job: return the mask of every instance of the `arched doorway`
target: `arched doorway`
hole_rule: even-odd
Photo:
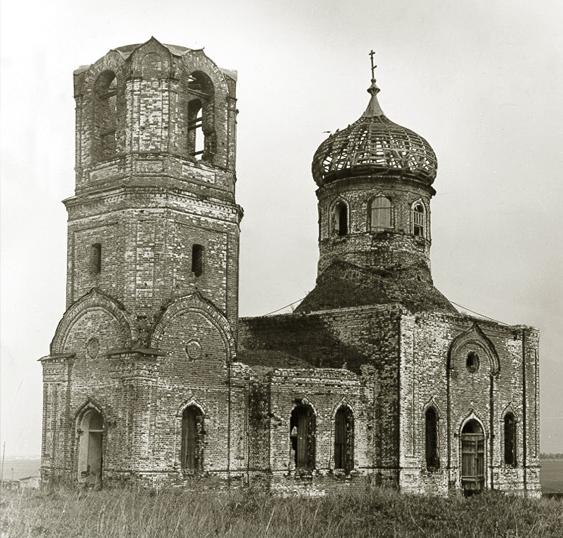
[[[470,419],[464,426],[461,433],[461,457],[462,461],[461,478],[463,490],[465,495],[469,495],[483,491],[485,480],[485,452],[484,433],[481,425],[476,419]]]
[[[204,417],[203,413],[199,407],[195,405],[189,405],[184,411],[182,417],[182,432],[181,455],[181,466],[184,471],[196,473],[203,471],[204,428]]]
[[[315,465],[316,425],[315,416],[313,410],[310,405],[304,404],[298,404],[292,411],[290,419],[290,439],[292,456],[296,469],[310,470],[314,469]]]
[[[91,486],[101,486],[102,479],[104,422],[101,413],[95,409],[91,408],[84,413],[80,422],[79,429],[78,479],[79,482]]]

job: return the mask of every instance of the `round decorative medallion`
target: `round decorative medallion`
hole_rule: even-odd
[[[466,360],[466,366],[469,371],[469,372],[474,373],[478,371],[480,362],[479,357],[477,353],[473,351],[472,351],[468,353]]]
[[[86,349],[88,357],[92,359],[96,358],[99,352],[99,347],[100,347],[98,338],[94,337],[93,337],[88,340],[88,341],[86,345]]]
[[[191,340],[186,344],[185,349],[188,359],[193,360],[197,360],[201,358],[202,352],[201,346],[199,342],[195,340]]]

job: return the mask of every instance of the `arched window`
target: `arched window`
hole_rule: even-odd
[[[426,223],[425,214],[425,210],[424,205],[420,202],[416,202],[413,206],[411,211],[412,229],[412,233],[416,236],[425,237],[425,221]]]
[[[440,465],[438,450],[438,416],[435,407],[430,407],[426,410],[425,417],[425,452],[426,466],[429,471],[433,471],[438,469]]]
[[[96,409],[90,408],[83,415],[80,421],[79,426],[78,475],[79,482],[89,485],[101,486],[102,474],[104,422],[102,415]]]
[[[344,201],[338,201],[335,205],[333,211],[333,233],[339,236],[344,236],[348,234],[349,226],[348,211],[348,207]]]
[[[335,417],[334,456],[334,463],[335,469],[344,469],[346,473],[350,472],[354,467],[354,419],[352,411],[348,406],[341,406],[338,410]]]
[[[181,455],[181,466],[183,470],[195,472],[199,472],[203,470],[204,429],[204,417],[200,408],[195,405],[189,405],[184,411],[182,417],[182,432]]]
[[[210,79],[204,74],[200,72],[195,72],[190,75],[188,83],[187,133],[187,138],[188,154],[197,160],[207,161],[211,162],[216,151],[216,137],[214,123],[214,90]]]
[[[393,228],[393,207],[391,202],[387,197],[380,195],[372,200],[370,206],[370,227],[372,231],[378,231]]]
[[[98,77],[94,86],[94,119],[95,127],[94,158],[97,162],[112,159],[116,153],[117,100],[117,81],[115,75],[112,71],[104,71]]]
[[[312,470],[315,466],[316,430],[316,422],[314,412],[309,404],[300,403],[293,409],[290,419],[290,438],[292,457],[296,469]]]
[[[514,415],[512,412],[507,412],[504,417],[504,463],[507,465],[516,466],[516,423]]]

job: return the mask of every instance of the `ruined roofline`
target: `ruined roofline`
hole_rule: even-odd
[[[399,303],[364,305],[352,307],[337,308],[303,312],[296,312],[272,315],[250,316],[239,317],[239,321],[265,320],[270,319],[275,320],[297,318],[304,318],[319,315],[362,311],[394,311],[402,315],[413,316],[417,319],[432,318],[457,319],[462,319],[471,320],[482,325],[492,326],[505,328],[514,331],[539,331],[539,329],[533,326],[521,324],[510,324],[461,312],[454,313],[446,312],[427,311],[412,313],[405,307]]]
[[[112,52],[117,52],[125,62],[131,56],[134,51],[152,41],[156,42],[167,49],[173,56],[182,57],[191,52],[200,52],[210,59],[205,53],[204,48],[193,49],[177,45],[162,43],[157,39],[151,36],[149,40],[144,43],[139,43],[121,46],[109,50],[104,56]],[[224,75],[236,81],[238,78],[238,72],[235,70],[224,68],[217,66]],[[74,75],[77,75],[91,68],[93,64],[88,64],[86,65],[82,65],[73,71]]]

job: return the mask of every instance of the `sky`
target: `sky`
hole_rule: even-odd
[[[112,48],[156,37],[161,42],[200,48],[221,67],[238,70],[238,127],[237,200],[246,210],[241,229],[240,315],[261,315],[303,298],[314,285],[318,254],[315,186],[310,171],[313,153],[328,132],[345,127],[359,117],[368,103],[369,51],[375,49],[380,103],[388,118],[425,136],[437,153],[439,165],[432,208],[432,270],[435,284],[451,301],[506,323],[533,325],[541,330],[541,449],[545,452],[563,452],[563,227],[557,224],[563,197],[563,6],[560,0],[525,1],[477,0],[361,0],[261,1],[123,0],[24,2],[4,0],[0,7],[1,290],[0,330],[1,372],[0,442],[6,443],[6,457],[40,455],[42,383],[38,358],[48,354],[50,342],[65,306],[66,212],[60,201],[74,193],[74,132],[73,69],[96,61]]]

